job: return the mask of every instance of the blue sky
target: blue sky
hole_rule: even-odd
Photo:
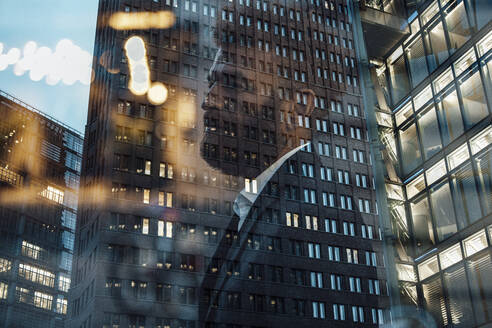
[[[97,13],[98,0],[27,0],[23,1],[15,0],[0,0],[0,41],[4,46],[4,53],[14,47],[22,49],[28,41],[34,41],[40,46],[45,46],[55,50],[57,42],[63,39],[70,39],[76,45],[92,54]],[[31,81],[28,74],[19,77],[13,74],[13,66],[9,66],[6,70],[0,72],[0,90],[5,91],[76,129],[83,132],[86,121],[89,87],[78,82],[70,86],[60,83],[54,86],[50,86],[43,80],[37,82]]]

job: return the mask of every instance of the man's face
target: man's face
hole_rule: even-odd
[[[272,96],[258,95],[262,81],[261,76],[265,74],[258,69],[261,65],[254,56],[248,56],[244,54],[254,54],[256,45],[252,45],[249,49],[245,46],[241,46],[238,39],[232,47],[228,42],[222,42],[222,38],[213,38],[211,48],[218,49],[209,72],[209,82],[207,96],[198,111],[197,119],[199,132],[201,157],[213,168],[220,169],[223,173],[237,175],[232,169],[219,165],[224,156],[230,156],[224,152],[236,152],[231,155],[238,161],[243,161],[243,154],[238,152],[238,146],[245,134],[245,126],[256,128],[256,139],[261,142],[261,126],[265,126],[264,108],[270,108],[273,112],[272,129],[276,135],[275,152],[267,154],[275,160],[279,158],[297,145],[295,141],[291,143],[284,143],[279,136],[286,135],[294,136],[298,114],[308,118],[313,112],[315,95],[313,91],[309,89],[291,90],[290,99],[282,101],[272,100],[276,95],[276,90],[272,90]],[[293,119],[289,121],[278,122],[280,108]],[[303,105],[296,105],[295,98],[296,92],[303,94]],[[276,56],[272,55],[269,67],[277,67]],[[274,74],[271,70],[265,73]],[[233,140],[240,137],[239,142]]]

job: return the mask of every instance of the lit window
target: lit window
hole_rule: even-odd
[[[8,284],[0,281],[0,299],[6,299],[8,294]]]
[[[4,272],[8,272],[11,270],[12,262],[4,258],[0,258],[0,273]]]
[[[147,218],[143,218],[142,221],[142,234],[149,234],[149,219]]]
[[[150,189],[143,189],[143,203],[145,204],[149,204],[150,202]]]
[[[63,204],[64,197],[64,193],[63,191],[58,189],[51,186],[47,186],[47,188],[40,193],[40,195],[48,199],[56,202],[60,204]]]
[[[48,310],[51,310],[52,306],[53,296],[48,294],[43,293],[35,290],[34,295],[34,306]]]

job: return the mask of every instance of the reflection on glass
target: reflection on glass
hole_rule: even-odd
[[[428,31],[427,29],[427,34],[425,38],[427,48],[430,52],[429,55],[429,64],[432,71],[448,58],[448,51],[442,22],[440,22]]]
[[[444,159],[437,163],[432,167],[426,171],[426,175],[427,183],[430,185],[435,182],[439,179],[446,174],[446,167]]]
[[[447,28],[450,41],[451,49],[453,51],[457,50],[460,47],[469,39],[473,31],[470,27],[466,16],[466,12],[465,10],[464,3],[462,0],[452,11],[447,14],[446,19]]]
[[[433,155],[440,151],[442,147],[440,134],[439,133],[439,128],[434,106],[432,104],[427,110],[427,111],[422,114],[418,120],[418,123],[420,132],[420,136],[422,143],[424,155],[426,159],[430,158]]]
[[[456,216],[457,214],[459,228],[461,229],[477,220],[482,216],[481,213],[479,199],[476,187],[474,174],[470,163],[468,162],[465,166],[460,169],[451,176],[451,181],[453,188],[453,197],[456,207]]]
[[[416,126],[413,122],[406,127],[399,130],[401,153],[401,161],[403,170],[405,174],[409,173],[418,166],[421,162],[421,153],[417,135]]]
[[[468,129],[477,123],[481,120],[488,115],[488,111],[486,101],[482,84],[479,72],[477,71],[470,77],[463,82],[460,87],[462,95],[463,100],[465,125],[465,129]]]
[[[436,227],[437,236],[438,240],[443,240],[457,232],[457,228],[455,216],[454,212],[453,201],[451,197],[450,188],[447,180],[441,184],[431,189],[430,195],[432,210]]]
[[[479,187],[481,201],[482,201],[484,211],[486,215],[492,213],[492,151],[489,150],[475,159],[475,163],[477,171]]]
[[[409,69],[411,74],[412,80],[412,84],[414,87],[420,83],[427,75],[428,77],[428,72],[423,42],[420,36],[406,49],[409,66]]]
[[[429,204],[427,199],[425,197],[421,199],[410,204],[413,224],[413,228],[414,236],[416,243],[416,250],[417,254],[421,254],[435,244],[435,240],[433,231],[432,220],[431,220]]]
[[[492,9],[492,2],[485,0],[468,0],[470,15],[470,19],[472,19],[472,22],[477,28],[479,30],[491,21],[490,20]]]
[[[452,141],[463,133],[463,125],[456,89],[454,91],[445,96],[438,104],[438,117],[444,144],[446,145]]]

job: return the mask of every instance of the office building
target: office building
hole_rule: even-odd
[[[359,38],[366,38],[366,48],[362,60],[365,98],[374,146],[377,150],[375,166],[377,191],[388,257],[395,262],[388,265],[393,319],[409,327],[429,326],[446,327],[488,327],[492,320],[492,286],[489,278],[492,273],[491,242],[492,216],[491,145],[492,139],[491,114],[491,51],[492,39],[491,22],[492,4],[488,1],[465,1],[437,0],[405,2],[407,15],[399,15],[393,7],[371,2],[372,8],[362,8],[355,14],[361,18]],[[371,48],[371,27],[388,33],[382,54]],[[375,16],[387,23],[385,28],[370,20]]]
[[[350,11],[345,2],[312,0],[292,1],[180,1],[174,0],[118,1],[100,1],[94,56],[98,58],[91,88],[82,173],[81,194],[70,306],[70,327],[334,327],[373,326],[387,322],[388,295],[369,150]],[[110,28],[108,18],[117,12],[131,14],[173,11],[177,22],[169,29],[122,30]],[[136,61],[147,63],[150,81],[164,83],[168,91],[168,101],[158,105],[128,87],[135,84],[132,73]],[[145,41],[145,56],[128,56],[128,40],[136,40],[132,47],[142,44],[134,35]]]
[[[5,92],[0,91],[0,185],[0,322],[3,327],[63,327],[67,311],[75,233],[78,189],[82,159],[82,136],[77,132]]]

